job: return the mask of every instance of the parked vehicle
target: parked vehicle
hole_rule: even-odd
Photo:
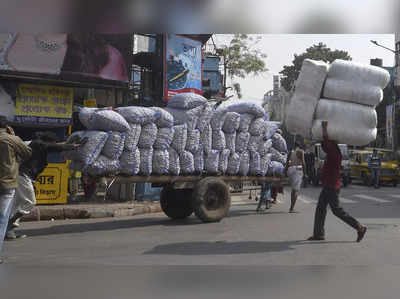
[[[322,170],[324,162],[326,158],[326,153],[323,151],[321,143],[316,143],[313,147],[313,152],[315,156],[314,161],[314,168],[312,171],[312,181],[315,186],[317,186],[320,184],[322,177]],[[347,144],[338,144],[339,148],[342,154],[342,183],[344,187],[351,183],[350,169],[349,150]]]
[[[350,157],[351,163],[351,168],[350,175],[352,179],[361,180],[366,186],[370,186],[371,182],[371,173],[368,167],[368,158],[372,153],[372,149],[366,149],[364,150],[355,150],[351,151]],[[391,184],[396,187],[400,178],[399,163],[395,158],[395,153],[389,150],[378,149],[378,153],[382,159],[382,164],[380,174],[380,184]]]

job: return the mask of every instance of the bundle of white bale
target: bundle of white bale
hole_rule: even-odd
[[[350,61],[336,60],[330,65],[324,62],[305,59],[295,86],[295,91],[286,112],[286,127],[291,132],[317,141],[322,139],[321,121],[328,121],[328,133],[330,138],[338,142],[356,146],[362,146],[368,144],[376,139],[377,129],[377,116],[375,108],[383,99],[383,90],[391,80],[388,72],[382,68],[369,65],[365,65]]]
[[[246,102],[217,109],[210,105],[204,97],[193,93],[185,93],[174,96],[169,100],[166,108],[152,107],[122,107],[113,109],[102,109],[82,108],[79,115],[81,122],[88,130],[71,134],[72,139],[75,135],[88,138],[88,142],[77,150],[66,153],[66,158],[72,160],[70,168],[86,172],[95,176],[120,174],[132,176],[166,175],[222,174],[235,175],[283,175],[283,166],[286,161],[287,149],[286,142],[281,135],[276,133],[280,123],[269,122],[261,105]]]

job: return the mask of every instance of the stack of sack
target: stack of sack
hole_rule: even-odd
[[[89,130],[72,134],[70,138],[76,136],[88,138],[88,142],[80,149],[66,153],[66,158],[72,161],[70,168],[85,172],[95,176],[120,174],[129,176],[140,175],[146,176],[155,175],[190,175],[206,173],[212,175],[218,174],[239,175],[277,175],[282,174],[287,155],[287,146],[282,136],[276,133],[280,123],[268,121],[263,108],[255,103],[242,103],[215,110],[204,97],[191,93],[184,93],[171,97],[166,108],[152,107],[122,107],[113,109],[104,109],[82,108],[79,116],[82,124]]]
[[[322,139],[321,121],[328,120],[328,133],[331,139],[341,143],[357,146],[362,146],[368,144],[376,139],[377,129],[377,116],[375,108],[383,99],[383,90],[390,81],[390,76],[387,71],[379,67],[341,60],[336,60],[330,65],[323,62],[306,59],[303,63],[302,67],[291,102],[286,112],[286,125],[289,131],[317,141]]]

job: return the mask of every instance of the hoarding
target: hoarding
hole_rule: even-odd
[[[66,164],[64,163],[62,164],[49,164],[46,169],[42,172],[35,182],[35,193],[38,204],[67,204],[68,186],[68,179],[69,171]]]
[[[191,92],[202,94],[202,46],[201,42],[188,38],[172,34],[167,34],[165,40],[165,58],[164,65],[165,97],[167,100],[172,96],[178,93]]]
[[[73,88],[25,84],[20,84],[18,87],[15,109],[15,121],[21,123],[44,124],[49,124],[68,125],[71,121],[73,105]]]
[[[131,35],[125,34],[112,35],[87,33],[75,34],[67,34],[61,33],[43,34],[0,33],[0,74],[25,75],[36,76],[42,78],[48,76],[52,79],[68,80],[77,83],[98,83],[106,80],[108,84],[115,85],[127,84],[129,82],[128,69],[130,69],[130,60],[132,49]]]

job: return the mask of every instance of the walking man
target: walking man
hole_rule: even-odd
[[[363,238],[367,230],[367,227],[363,226],[354,218],[345,212],[340,205],[339,196],[341,185],[341,172],[340,174],[342,157],[341,152],[336,142],[329,139],[327,128],[328,128],[328,122],[323,120],[322,124],[323,140],[322,147],[327,155],[324,164],[322,182],[323,188],[320,195],[316,209],[314,223],[314,230],[313,235],[307,240],[314,241],[325,240],[325,234],[324,227],[328,203],[333,213],[333,214],[355,229],[357,232],[357,242],[360,242]]]
[[[57,137],[55,133],[51,132],[37,132],[29,145],[32,150],[32,154],[31,158],[20,165],[18,188],[15,194],[15,200],[9,221],[6,236],[6,240],[16,240],[14,239],[25,237],[25,235],[19,235],[13,230],[19,226],[19,219],[25,215],[29,214],[32,210],[36,203],[36,200],[34,186],[34,182],[47,166],[47,159],[48,153],[57,152],[61,152],[75,149],[81,145],[77,144],[56,143]]]
[[[296,142],[294,151],[293,149],[288,157],[285,170],[286,175],[288,176],[292,191],[291,192],[291,204],[289,212],[292,213],[294,212],[294,207],[298,198],[303,180],[303,176],[305,176],[305,169],[304,152],[301,148],[299,144]]]
[[[372,154],[369,156],[368,161],[368,167],[371,173],[372,177],[372,182],[375,188],[379,188],[380,180],[380,172],[381,168],[382,160],[376,149],[374,149]]]
[[[7,126],[7,119],[0,115],[0,192],[0,253],[2,248],[3,242],[7,227],[10,214],[14,199],[15,191],[18,185],[17,179],[18,177],[18,163],[28,159],[31,155],[31,150],[19,137],[15,136],[14,132],[11,128]],[[3,261],[0,257],[0,265]]]

